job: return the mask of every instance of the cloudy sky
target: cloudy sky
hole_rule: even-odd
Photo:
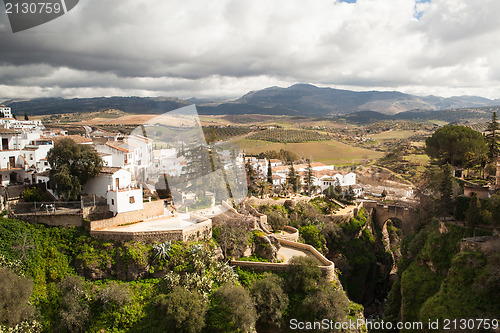
[[[210,97],[238,97],[246,92],[272,86],[288,86],[298,82],[354,90],[394,90],[421,95],[475,95],[500,99],[500,0],[356,0],[167,0],[81,0],[74,9],[54,21],[22,32],[12,33],[5,9],[0,10],[0,98],[43,97],[143,96]]]

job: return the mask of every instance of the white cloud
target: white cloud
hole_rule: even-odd
[[[82,97],[105,95],[176,96],[182,97],[225,96],[239,96],[250,90],[261,89],[271,85],[286,85],[303,82],[349,89],[399,90],[410,93],[451,95],[462,94],[476,94],[492,98],[500,97],[497,92],[500,87],[500,54],[496,47],[500,41],[500,23],[495,16],[500,8],[499,1],[437,0],[417,3],[413,0],[358,0],[355,4],[331,0],[216,0],[210,1],[152,0],[145,2],[126,0],[86,0],[62,17],[39,27],[14,34],[4,25],[0,27],[3,42],[0,54],[0,96],[19,97],[49,96]]]

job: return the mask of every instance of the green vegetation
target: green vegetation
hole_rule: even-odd
[[[426,153],[440,165],[448,163],[454,166],[465,166],[468,162],[473,160],[480,162],[487,157],[487,146],[485,138],[478,132],[464,126],[452,125],[448,125],[436,130],[433,135],[426,140]]]
[[[290,129],[275,128],[271,129],[262,130],[253,134],[249,136],[249,139],[266,141],[273,142],[296,143],[302,142],[319,141],[330,140],[330,136],[313,131]]]
[[[204,135],[207,139],[208,143],[216,141],[224,141],[232,138],[238,136],[244,135],[249,133],[253,130],[246,127],[224,126],[204,126],[202,127]]]
[[[268,151],[279,151],[282,149],[292,152],[304,160],[308,158],[313,161],[320,162],[327,164],[343,165],[347,165],[355,163],[364,163],[372,159],[377,159],[383,156],[383,152],[376,151],[362,148],[334,140],[312,142],[296,143],[275,143],[267,141],[243,139],[234,142],[249,155],[256,155]]]
[[[50,177],[50,181],[55,184],[57,193],[64,195],[69,200],[74,200],[80,195],[83,185],[89,180],[99,174],[103,164],[102,160],[98,153],[89,145],[80,145],[71,139],[66,138],[57,142],[47,155],[47,159],[51,166]]]

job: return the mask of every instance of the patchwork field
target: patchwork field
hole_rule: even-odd
[[[248,154],[258,154],[270,150],[274,150],[278,151],[281,149],[291,151],[303,158],[309,158],[314,161],[326,163],[326,164],[345,165],[356,163],[364,163],[369,160],[381,158],[385,153],[367,149],[355,147],[334,140],[324,141],[320,141],[300,143],[274,143],[266,141],[244,139],[233,142],[239,145],[242,150]]]

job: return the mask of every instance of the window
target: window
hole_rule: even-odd
[[[133,204],[134,202],[135,204],[135,200],[134,196],[131,196],[129,199],[129,203]]]
[[[111,199],[111,205],[115,206],[114,205],[114,199]]]

